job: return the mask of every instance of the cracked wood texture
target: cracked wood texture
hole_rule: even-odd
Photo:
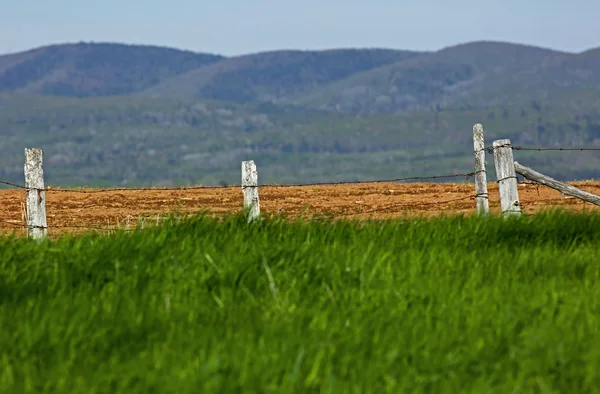
[[[522,165],[517,162],[514,162],[515,171],[527,179],[552,188],[560,192],[580,199],[596,205],[600,205],[600,196],[588,192],[562,182],[560,182],[548,176],[542,174],[528,167]]]
[[[487,175],[485,163],[485,157],[484,132],[482,124],[476,124],[473,128],[473,137],[475,161],[475,176],[476,208],[478,214],[480,215],[489,213],[489,197],[487,187]]]
[[[47,236],[46,209],[45,205],[46,199],[46,193],[44,190],[44,180],[42,164],[43,162],[43,151],[37,147],[33,149],[25,149],[25,163],[24,167],[26,194],[27,220],[28,234],[31,238],[38,239]]]
[[[248,220],[251,221],[260,218],[260,204],[258,192],[258,178],[256,165],[253,160],[242,162],[242,189],[244,197],[244,208],[248,210]]]
[[[519,216],[521,213],[519,196],[517,187],[518,187],[516,174],[515,170],[511,143],[509,139],[502,139],[493,142],[495,167],[497,175],[501,209],[502,214],[508,216]]]

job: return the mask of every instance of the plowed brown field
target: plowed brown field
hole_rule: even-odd
[[[289,217],[326,215],[338,218],[380,219],[420,215],[426,216],[458,213],[475,214],[474,184],[428,183],[399,184],[395,183],[365,183],[327,186],[301,186],[283,187],[261,186],[259,190],[262,214],[284,214]],[[107,232],[116,227],[133,227],[142,219],[146,225],[157,223],[169,213],[189,214],[204,211],[216,214],[224,214],[238,211],[242,208],[243,196],[240,187],[227,188],[128,190],[96,190],[92,189],[66,190],[50,190],[46,192],[46,210],[50,236],[83,231],[92,228]],[[600,207],[569,197],[565,198],[558,192],[547,187],[521,183],[518,188],[523,212],[531,213],[546,209],[557,208],[580,210],[596,210]],[[27,233],[23,226],[23,212],[25,200],[25,190],[0,190],[0,232]],[[491,213],[499,214],[499,197],[496,183],[489,183]],[[596,194],[600,193],[600,182],[574,182],[573,185]]]

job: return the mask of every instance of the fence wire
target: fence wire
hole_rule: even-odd
[[[201,185],[170,187],[124,187],[89,189],[64,189],[51,187],[39,188],[33,188],[0,179],[0,184],[27,191],[34,190],[49,192],[63,192],[89,194],[109,192],[128,191],[184,191],[191,190],[245,188],[251,187],[270,188],[305,187],[384,183],[391,183],[409,181],[419,181],[454,178],[463,178],[467,180],[474,176],[476,172],[463,173],[443,175],[404,177],[389,179],[347,181],[317,182],[289,184],[262,184],[251,186],[238,184],[230,185]],[[443,205],[468,200],[474,200],[481,195],[470,195],[468,196],[433,202],[414,202],[391,205],[354,212],[345,212],[335,214],[346,216],[385,212],[393,213],[401,210],[427,206]],[[61,225],[31,226],[22,222],[4,220],[0,219],[3,229],[8,225],[14,228],[28,229],[32,228],[53,229],[76,229],[110,231],[136,231],[123,226],[111,227],[88,225]],[[517,151],[600,151],[600,148],[550,147],[523,147],[510,144],[486,147],[473,153],[484,151],[492,155],[496,149],[508,147]],[[540,183],[531,181],[523,181],[518,184],[534,185],[539,192]],[[581,187],[589,187],[600,188],[600,184],[594,184],[588,182],[577,185]],[[562,201],[563,197],[544,199],[544,202]]]
[[[501,148],[509,147],[513,150],[520,151],[600,151],[600,148],[587,148],[579,147],[581,148],[571,147],[527,147],[515,146],[511,144],[504,144],[496,146],[486,147],[479,150],[474,151],[474,153],[485,151],[489,154],[493,154],[496,149]]]
[[[478,196],[474,195],[461,197],[433,202],[411,202],[399,204],[389,205],[382,207],[365,210],[356,210],[353,212],[342,212],[338,213],[332,212],[330,213],[337,215],[350,216],[354,216],[366,214],[384,212],[395,213],[402,210],[425,206],[431,206],[442,205],[469,200],[473,200]],[[7,224],[14,228],[29,229],[37,228],[40,229],[80,229],[89,230],[112,231],[124,231],[129,232],[137,230],[135,229],[130,229],[123,226],[118,226],[113,227],[107,226],[81,225],[54,225],[48,224],[47,226],[29,225],[21,222],[5,220],[0,219],[0,224]],[[151,225],[147,226],[152,228],[151,221],[147,222]],[[4,226],[0,226],[0,228],[7,228]]]
[[[234,185],[205,185],[191,186],[169,187],[151,187],[129,188],[112,188],[86,189],[59,189],[51,187],[39,188],[32,188],[22,185],[0,180],[1,184],[25,190],[36,190],[48,192],[64,192],[90,194],[106,192],[127,191],[174,191],[212,189],[219,189],[242,188],[252,187],[269,188],[267,187],[275,188],[315,186],[350,185],[355,184],[388,183],[407,181],[430,180],[434,179],[455,178],[463,178],[468,179],[475,175],[475,171],[470,173],[463,173],[446,175],[426,176],[409,177],[388,179],[372,180],[347,181],[327,182],[320,182],[296,184],[260,184],[256,186],[250,186],[238,184]]]
[[[236,185],[229,185],[207,186],[203,185],[195,186],[165,187],[116,188],[86,189],[57,189],[52,187],[38,188],[32,188],[7,181],[0,180],[0,184],[2,184],[27,191],[32,190],[44,191],[50,193],[63,192],[89,194],[107,192],[130,191],[180,191],[191,190],[245,188],[250,186]],[[463,173],[443,175],[423,176],[403,177],[388,179],[349,181],[329,182],[319,182],[296,184],[261,184],[251,187],[270,188],[277,188],[319,186],[363,184],[384,183],[391,183],[407,181],[417,181],[452,178],[464,178],[467,180],[476,173],[473,172],[469,173]],[[29,229],[33,228],[52,229],[81,229],[106,231],[117,230],[134,231],[125,229],[120,226],[113,228],[101,226],[85,225],[61,225],[31,226],[22,222],[0,220],[0,223],[16,228]],[[455,199],[431,203],[425,202],[418,202],[395,205],[379,209],[350,213],[350,215],[359,215],[363,213],[372,213],[383,210],[390,211],[413,208],[421,206],[437,205],[476,198],[473,196],[468,196]]]
[[[105,188],[83,189],[64,189],[51,187],[47,187],[42,189],[36,188],[30,188],[26,186],[7,181],[0,180],[0,184],[26,190],[35,190],[51,192],[64,192],[89,194],[106,192],[127,191],[168,191],[239,188],[256,187],[264,188],[267,187],[280,187],[324,186],[381,183],[390,183],[406,181],[432,180],[436,179],[453,178],[464,178],[468,179],[476,174],[476,172],[468,172],[470,173],[431,176],[422,176],[375,180],[340,181],[326,182],[318,182],[287,184],[260,184],[256,186],[248,186],[239,184],[217,185],[202,185],[167,187],[127,187]],[[505,144],[494,147],[485,147],[479,150],[474,151],[474,153],[485,151],[492,155],[497,148],[509,147],[513,150],[526,151],[600,151],[600,148],[583,148],[561,147],[528,147],[514,146],[511,144]]]
[[[513,150],[528,151],[600,151],[600,148],[565,148],[559,147],[537,148],[525,148],[518,146],[513,146],[512,148]]]

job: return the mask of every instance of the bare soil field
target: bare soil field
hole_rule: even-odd
[[[324,216],[338,218],[383,219],[411,216],[426,216],[461,213],[475,214],[474,185],[470,183],[364,183],[321,186],[261,186],[259,190],[261,214],[283,214],[290,218]],[[154,225],[169,214],[191,214],[203,211],[219,215],[241,211],[243,203],[242,190],[238,187],[219,188],[159,189],[144,190],[78,189],[69,190],[51,189],[46,192],[46,210],[50,236],[91,230],[109,231],[115,228],[133,228],[141,221],[146,225]],[[555,208],[592,211],[600,208],[575,198],[561,196],[559,192],[547,187],[521,183],[518,188],[523,212],[528,213]],[[14,232],[25,236],[24,220],[25,191],[18,189],[0,190],[0,232]],[[488,186],[490,194],[490,209],[493,214],[499,214],[499,199],[497,185],[491,182]],[[600,194],[600,182],[571,182],[575,186],[596,194]]]

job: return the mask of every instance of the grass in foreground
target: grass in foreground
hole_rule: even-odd
[[[220,221],[205,217],[130,234],[73,237],[38,243],[22,239],[0,239],[0,392],[65,393],[292,393],[296,392],[351,393],[430,393],[595,392],[600,384],[600,258],[600,215],[553,213],[512,221],[458,217],[382,222],[289,222],[272,218],[252,227],[236,216]]]

